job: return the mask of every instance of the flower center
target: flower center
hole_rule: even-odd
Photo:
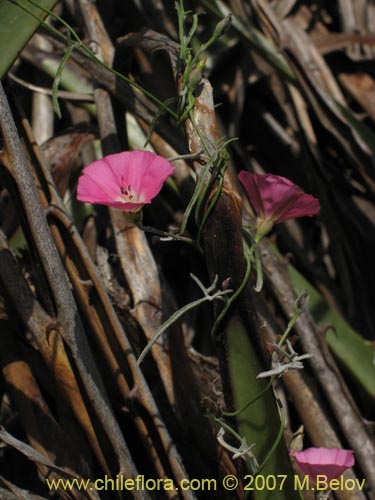
[[[126,202],[134,202],[136,201],[135,196],[135,194],[130,184],[128,185],[124,185],[120,187],[121,195],[122,193],[121,200],[121,201]]]

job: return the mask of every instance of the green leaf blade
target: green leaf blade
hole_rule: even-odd
[[[0,52],[2,55],[0,59],[0,78],[3,78],[18,56],[45,18],[47,14],[42,9],[52,9],[58,1],[54,0],[39,0],[40,9],[27,0],[0,0]]]

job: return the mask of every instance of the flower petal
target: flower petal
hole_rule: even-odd
[[[316,215],[320,209],[319,201],[311,195],[307,194],[291,181],[283,177],[271,174],[253,174],[243,171],[241,171],[238,177],[244,186],[249,196],[251,202],[259,218],[269,219],[276,223],[299,217]]]
[[[167,178],[173,173],[174,169],[166,159],[151,152],[145,151],[135,150],[130,153],[131,155],[127,172],[123,176],[127,175],[126,180],[132,187],[135,193],[144,199],[144,203],[148,203],[158,194]]]
[[[144,151],[134,150],[110,155],[85,167],[78,182],[77,191],[77,199],[81,201],[107,205],[126,211],[138,211],[145,203],[150,203],[152,198],[158,194],[166,179],[173,173],[174,169],[167,160],[153,153]]]
[[[263,199],[259,188],[258,187],[257,176],[243,170],[238,174],[238,179],[240,180],[248,194],[251,204],[256,214],[260,217],[264,217],[266,216],[264,207],[263,203]]]
[[[279,212],[278,218],[278,222],[283,222],[292,219],[307,216],[313,216],[320,212],[320,204],[318,200],[313,196],[305,193],[299,193],[293,201],[293,205],[284,210]]]
[[[84,169],[78,183],[77,190],[77,200],[92,203],[106,203],[112,201],[118,194],[118,184],[117,179],[112,172],[105,160],[101,159],[91,164]]]
[[[291,454],[294,458],[304,474],[309,476],[312,481],[316,482],[316,475],[322,475],[327,476],[327,480],[329,481],[338,477],[346,470],[354,466],[354,452],[351,450],[347,450],[332,448],[309,448],[299,452],[291,452]]]

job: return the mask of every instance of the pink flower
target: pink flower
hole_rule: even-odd
[[[319,201],[311,195],[307,194],[291,181],[283,177],[271,174],[262,175],[249,173],[245,171],[241,171],[238,176],[246,191],[257,216],[257,232],[258,240],[263,236],[270,231],[273,225],[291,219],[306,216],[311,216],[317,214],[320,209]]]
[[[353,467],[355,461],[354,458],[354,452],[350,450],[322,448],[314,448],[312,447],[300,452],[291,451],[290,453],[294,458],[303,473],[308,476],[316,484],[316,475],[322,475],[327,476],[327,481],[337,478],[346,470]]]
[[[148,151],[133,150],[107,156],[85,167],[78,182],[77,193],[77,200],[85,202],[107,205],[128,212],[136,212],[151,201],[160,191],[166,179],[173,173],[174,169],[166,159]]]

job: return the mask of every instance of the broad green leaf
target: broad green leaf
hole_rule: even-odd
[[[252,450],[262,468],[259,473],[261,477],[275,476],[278,482],[275,489],[261,488],[252,492],[255,500],[294,500],[302,498],[294,485],[294,476],[285,443],[282,435],[277,445],[270,455],[269,454],[282,431],[280,418],[272,389],[265,390],[269,381],[255,378],[263,369],[255,352],[250,338],[240,319],[236,317],[231,317],[226,330],[228,342],[228,361],[235,408],[239,410],[245,408],[236,418],[238,425],[238,432],[246,441],[247,445],[256,444]],[[256,399],[252,404],[246,407],[248,403]],[[284,481],[281,487],[281,481],[284,477]],[[263,392],[262,396],[258,397]]]
[[[38,0],[38,4],[41,8],[38,8],[27,0],[0,0],[0,51],[1,55],[0,62],[0,79],[4,76],[13,63],[46,16],[43,8],[52,9],[57,2],[56,0]]]
[[[327,332],[326,339],[329,347],[352,377],[361,385],[368,395],[375,397],[375,346],[370,342],[362,338],[342,317],[335,309],[329,306],[322,296],[293,266],[289,265],[288,270],[294,286],[297,293],[303,289],[307,289],[309,293],[309,309],[311,314],[317,325],[324,327],[332,324],[334,331],[331,329]]]

